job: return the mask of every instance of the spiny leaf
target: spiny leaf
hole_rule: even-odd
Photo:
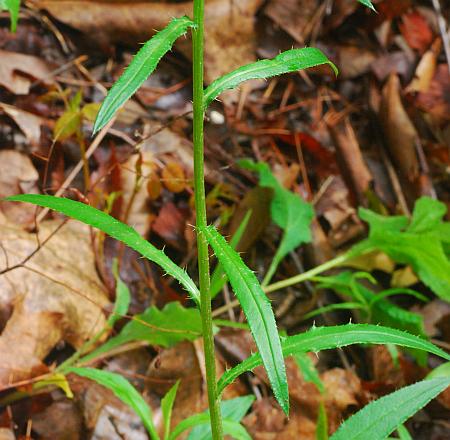
[[[450,378],[436,378],[422,381],[406,387],[370,403],[354,415],[344,422],[331,438],[331,440],[383,440],[400,425],[406,420],[418,411],[450,385]]]
[[[176,40],[186,32],[189,27],[193,26],[193,22],[188,17],[174,18],[168,25],[149,40],[139,51],[134,57],[130,64],[119,79],[113,86],[103,102],[96,119],[93,130],[94,134],[107,124],[112,118],[116,112],[137,90],[148,77],[155,69],[161,58],[169,51]]]
[[[99,229],[114,238],[124,243],[161,267],[170,275],[179,281],[197,304],[199,304],[199,292],[194,282],[187,274],[187,273],[166,256],[164,252],[156,248],[141,236],[137,231],[107,214],[88,205],[68,199],[50,196],[33,194],[25,194],[6,198],[5,200],[31,203],[36,205],[54,210],[94,227]]]
[[[373,11],[377,11],[376,10],[371,1],[372,0],[358,0],[360,3],[369,8],[373,10]]]
[[[205,235],[215,254],[223,266],[234,292],[240,303],[245,314],[254,339],[258,348],[276,398],[285,413],[289,412],[289,400],[288,387],[284,362],[280,341],[273,312],[269,301],[253,272],[246,266],[238,254],[214,228],[210,226],[201,230]]]
[[[273,59],[261,60],[251,64],[243,66],[217,79],[206,88],[204,98],[204,108],[206,109],[213,100],[226,90],[235,88],[243,82],[252,79],[264,79],[324,64],[329,64],[337,75],[337,67],[318,49],[306,47],[307,48],[293,49],[283,52]]]
[[[72,372],[78,375],[92,380],[109,389],[123,402],[134,410],[138,414],[147,430],[152,440],[160,440],[153,422],[153,415],[151,409],[139,392],[123,377],[121,375],[107,371],[90,368],[70,368],[68,371]]]
[[[426,351],[432,353],[445,359],[450,360],[450,355],[431,343],[419,337],[401,331],[380,326],[365,324],[346,324],[348,325],[324,327],[313,327],[310,331],[293,336],[288,337],[282,340],[282,350],[285,357],[294,355],[299,352],[317,352],[322,350],[338,348],[355,344],[393,344],[404,347]],[[256,353],[222,375],[218,383],[219,392],[222,392],[226,386],[233,382],[238,376],[262,364],[260,353]]]

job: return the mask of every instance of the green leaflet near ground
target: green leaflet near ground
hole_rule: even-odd
[[[416,203],[411,221],[410,223],[406,217],[385,217],[366,209],[359,208],[359,216],[370,225],[369,238],[354,246],[353,250],[357,252],[367,248],[376,248],[387,254],[396,262],[410,265],[421,280],[442,299],[450,301],[450,261],[446,254],[447,239],[443,231],[450,229],[447,222],[443,222],[442,218],[446,211],[445,204],[423,196]]]
[[[99,229],[109,235],[113,238],[122,242],[138,252],[151,261],[159,265],[168,274],[178,280],[181,284],[191,296],[194,301],[199,305],[199,291],[195,284],[185,271],[168,258],[163,251],[159,250],[141,236],[138,232],[128,225],[121,222],[109,215],[86,204],[68,199],[45,195],[29,194],[25,194],[6,198],[7,201],[12,201],[25,202],[44,207],[54,210],[91,226]]]
[[[112,328],[117,320],[123,317],[128,311],[129,305],[131,300],[131,296],[128,287],[121,279],[119,275],[118,264],[118,260],[114,258],[112,270],[116,283],[116,297],[113,311],[109,317],[107,322],[109,327]]]
[[[20,0],[0,0],[0,10],[7,10],[10,14],[11,24],[10,28],[12,33],[16,32],[19,14],[20,6]]]
[[[284,412],[289,413],[289,395],[285,367],[280,340],[272,308],[255,275],[245,264],[239,255],[214,228],[210,226],[200,231],[205,235],[215,254],[222,265],[228,277],[233,290],[242,307],[265,368],[275,396]]]
[[[273,59],[267,59],[243,66],[217,79],[206,88],[204,96],[204,108],[206,109],[213,100],[226,90],[235,88],[243,82],[252,79],[264,79],[325,64],[329,64],[337,76],[338,71],[336,67],[319,49],[306,47],[307,48],[293,49],[283,52]]]
[[[406,387],[370,403],[343,423],[333,436],[331,436],[331,440],[383,440],[400,425],[406,420],[413,415],[444,390],[450,385],[450,378],[446,378],[428,379]]]
[[[272,219],[283,231],[283,235],[281,241],[263,282],[263,285],[267,285],[274,274],[279,264],[287,254],[299,246],[303,243],[307,243],[311,241],[311,230],[310,226],[314,215],[313,209],[311,205],[303,200],[299,195],[288,190],[281,185],[270,170],[268,164],[260,162],[256,163],[250,160],[242,160],[238,163],[243,168],[258,172],[260,179],[260,186],[273,189],[273,196],[271,204],[271,215]]]
[[[123,402],[134,410],[138,414],[147,430],[152,440],[159,440],[159,436],[157,433],[153,420],[153,415],[149,406],[141,395],[125,378],[118,374],[107,371],[90,368],[70,368],[68,371],[92,380],[109,389]]]
[[[255,399],[254,395],[249,395],[245,396],[239,397],[233,399],[225,400],[220,403],[221,412],[223,418],[233,422],[239,423],[247,413]],[[210,440],[211,436],[211,429],[209,424],[203,424],[193,428],[188,437],[188,440]],[[209,411],[203,414],[209,414]]]
[[[294,355],[299,352],[318,352],[322,350],[338,348],[355,344],[393,344],[404,347],[427,351],[450,361],[450,355],[431,343],[419,337],[401,331],[380,326],[365,324],[347,324],[347,325],[324,327],[313,327],[310,331],[293,336],[288,337],[282,340],[282,350],[285,357]],[[260,354],[256,353],[223,374],[218,383],[219,392],[223,391],[225,387],[231,383],[242,374],[253,369],[262,364]]]
[[[113,85],[102,104],[96,119],[93,130],[94,134],[107,124],[112,118],[116,112],[137,90],[155,69],[161,59],[172,47],[175,41],[186,32],[189,28],[193,26],[193,22],[187,17],[173,19],[168,25],[149,40],[137,53],[118,81]]]
[[[173,302],[167,304],[161,311],[154,306],[147,309],[144,313],[134,316],[132,320],[127,324],[117,336],[111,338],[104,344],[80,360],[85,362],[110,351],[126,343],[134,341],[146,341],[150,344],[168,348],[184,340],[193,340],[201,336],[202,332],[201,319],[199,311],[193,308],[184,308],[177,302]]]
[[[173,408],[177,392],[180,383],[180,379],[171,388],[166,394],[161,401],[161,408],[163,416],[164,424],[164,440],[168,440],[170,433],[170,428],[172,413]]]

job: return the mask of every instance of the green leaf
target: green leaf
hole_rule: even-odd
[[[445,205],[432,199],[423,197],[416,202],[412,220],[410,225],[405,217],[385,217],[365,209],[360,208],[359,213],[362,219],[369,223],[370,230],[368,239],[355,246],[356,250],[369,247],[378,249],[384,252],[397,262],[410,265],[421,280],[444,300],[450,301],[450,262],[446,255],[441,232],[443,226],[442,217],[446,213]]]
[[[0,3],[0,10],[6,10],[10,13],[11,23],[11,27],[10,25],[11,32],[15,33],[17,28],[17,24],[19,15],[20,7],[20,0],[1,0]]]
[[[223,401],[220,404],[222,418],[238,423],[247,413],[255,399],[254,395],[249,395]],[[209,423],[194,427],[190,433],[189,432],[188,440],[209,440],[211,437],[211,428]],[[203,414],[209,415],[209,411]]]
[[[153,415],[151,409],[142,396],[125,378],[118,374],[107,371],[90,368],[70,368],[68,371],[72,372],[80,376],[88,378],[109,389],[123,402],[134,410],[140,417],[152,440],[158,440],[159,438],[153,420]]]
[[[224,271],[221,263],[219,262],[216,267],[211,277],[210,293],[211,299],[215,298],[222,289],[228,279]],[[250,209],[246,214],[243,219],[230,241],[230,246],[235,250],[246,229],[252,213]]]
[[[373,5],[371,1],[369,0],[358,0],[360,3],[369,8],[373,10],[373,11],[377,11],[376,10]]]
[[[316,440],[327,440],[329,439],[328,432],[328,420],[326,410],[323,401],[321,401],[319,405],[319,409],[316,428]]]
[[[204,96],[204,108],[206,109],[213,100],[226,90],[235,88],[243,82],[252,79],[264,79],[325,64],[329,64],[337,75],[338,72],[336,66],[318,49],[305,47],[300,49],[292,49],[282,53],[273,59],[261,60],[251,64],[243,66],[217,79],[206,88]]]
[[[132,320],[126,324],[120,333],[82,359],[83,363],[87,361],[112,350],[126,343],[134,341],[146,341],[150,344],[168,348],[184,340],[194,340],[201,336],[202,330],[200,313],[197,309],[189,308],[184,308],[177,302],[167,303],[161,311],[154,306],[147,309],[144,313],[134,316]]]
[[[168,440],[170,432],[170,428],[172,412],[176,396],[180,381],[178,380],[175,384],[166,394],[161,401],[161,407],[163,415],[164,425],[164,440]]]
[[[436,378],[422,381],[406,387],[372,402],[345,421],[331,438],[331,440],[383,440],[400,425],[422,408],[450,385],[450,378]]]
[[[189,417],[178,424],[171,434],[168,440],[175,440],[179,436],[185,431],[189,429],[197,426],[201,426],[210,423],[209,415],[205,414],[199,414]],[[231,420],[227,419],[222,419],[222,425],[224,433],[231,436],[237,440],[252,440],[250,436],[244,427],[240,424]],[[211,439],[211,434],[208,438],[208,440]]]
[[[138,89],[142,84],[155,69],[161,59],[172,47],[175,41],[189,29],[194,24],[188,17],[174,18],[168,25],[149,40],[137,53],[118,81],[113,85],[102,104],[95,122],[93,130],[94,134],[106,125],[112,118],[116,112]]]
[[[447,362],[432,370],[427,376],[428,379],[431,379],[445,377],[450,378],[450,362]]]
[[[293,355],[300,352],[318,352],[322,350],[339,348],[355,344],[394,344],[400,346],[426,351],[432,353],[445,359],[450,360],[450,356],[442,350],[431,343],[419,337],[397,330],[385,327],[366,324],[347,324],[347,325],[323,327],[314,327],[308,331],[282,340],[282,350],[285,357]],[[237,377],[244,373],[253,369],[262,364],[260,354],[256,353],[223,374],[218,383],[219,392],[222,392],[226,386],[233,382]]]
[[[3,200],[25,202],[52,209],[82,222],[91,226],[99,229],[109,235],[113,238],[124,243],[161,267],[171,276],[179,281],[197,304],[199,304],[199,292],[195,284],[185,271],[168,258],[163,251],[159,250],[142,237],[136,230],[103,212],[83,203],[68,199],[44,195],[29,194],[15,196],[9,197]]]
[[[114,258],[112,270],[116,283],[116,297],[113,311],[109,317],[107,323],[110,328],[112,328],[117,320],[124,316],[128,311],[129,306],[131,298],[130,292],[127,286],[121,279],[119,275],[118,266],[118,260]]]
[[[310,227],[314,214],[312,206],[303,200],[299,195],[288,190],[281,185],[270,170],[269,166],[265,163],[255,163],[250,160],[240,160],[239,165],[247,169],[258,172],[260,177],[260,186],[273,189],[273,196],[271,204],[271,213],[272,219],[283,231],[283,235],[281,241],[267,273],[262,284],[267,285],[270,281],[279,264],[286,255],[303,243],[307,243],[311,241],[311,232]]]
[[[401,425],[397,427],[397,431],[400,440],[413,440],[410,434],[406,428],[402,425]]]
[[[239,301],[245,314],[254,339],[261,355],[265,368],[275,396],[284,412],[289,413],[289,399],[287,379],[280,341],[273,312],[269,301],[262,289],[255,275],[244,263],[237,252],[233,250],[223,237],[211,226],[200,230],[204,234],[219,260],[222,264],[235,294]]]
[[[292,355],[305,381],[315,384],[320,393],[324,395],[325,389],[324,385],[321,380],[317,370],[314,365],[312,361],[306,352],[299,352]]]

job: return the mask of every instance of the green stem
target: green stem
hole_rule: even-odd
[[[205,367],[212,435],[213,440],[221,440],[223,436],[222,422],[217,389],[213,329],[210,290],[210,276],[208,246],[206,238],[201,231],[207,224],[204,177],[204,109],[203,105],[204,95],[203,73],[204,67],[204,0],[194,0],[194,20],[195,26],[193,30],[193,132],[194,154],[194,187],[195,201],[199,275],[202,325],[205,359]]]
[[[352,252],[347,252],[332,259],[308,271],[290,278],[274,283],[265,287],[264,290],[267,293],[282,289],[308,280],[323,272],[343,264],[356,255]]]

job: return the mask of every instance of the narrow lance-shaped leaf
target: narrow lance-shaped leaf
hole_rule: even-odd
[[[375,8],[372,3],[371,0],[358,0],[360,3],[369,8],[373,10],[374,11],[376,11]]]
[[[275,396],[284,412],[289,413],[289,400],[288,387],[284,362],[279,335],[277,329],[274,315],[269,301],[253,272],[246,266],[238,254],[214,228],[212,226],[201,229],[222,265],[228,277],[234,292],[240,303],[245,314],[254,339],[258,348]]]
[[[163,415],[164,425],[164,440],[168,440],[170,432],[170,427],[173,407],[180,382],[179,379],[175,384],[166,394],[161,401],[161,407]]]
[[[6,198],[5,200],[31,203],[36,205],[54,210],[101,230],[115,239],[124,243],[158,265],[166,271],[166,273],[178,280],[181,284],[191,296],[194,301],[199,305],[199,292],[194,282],[183,269],[178,266],[160,250],[155,247],[141,236],[135,229],[121,222],[109,215],[86,204],[68,199],[51,196],[32,194],[25,194]]]
[[[100,370],[92,368],[71,368],[69,371],[92,380],[109,389],[123,402],[134,410],[138,414],[147,430],[149,433],[152,440],[159,440],[159,436],[154,425],[152,412],[149,406],[139,392],[124,378],[121,375],[107,371]]]
[[[336,67],[319,49],[306,47],[307,48],[293,49],[283,52],[273,59],[260,60],[254,63],[243,66],[217,79],[206,88],[204,98],[204,108],[206,109],[213,100],[226,90],[235,88],[243,82],[252,79],[264,79],[291,72],[326,64],[330,65],[336,74],[338,72]]]
[[[370,403],[354,415],[344,422],[331,438],[331,440],[383,440],[400,425],[406,420],[422,408],[435,397],[447,388],[450,384],[450,377],[425,380],[403,388],[397,391]]]
[[[132,96],[154,70],[161,59],[172,47],[175,41],[186,32],[189,27],[193,26],[193,22],[188,17],[174,18],[168,25],[149,40],[137,53],[132,60],[130,64],[119,79],[110,90],[101,107],[95,122],[93,132],[95,133],[105,126],[112,118],[117,110]]]
[[[419,337],[401,331],[380,326],[365,324],[346,324],[348,325],[324,327],[313,327],[310,331],[293,336],[288,337],[282,340],[282,350],[285,357],[293,355],[300,352],[317,352],[322,350],[338,348],[355,344],[393,344],[404,347],[426,351],[432,353],[445,359],[450,360],[450,355],[431,343]],[[218,383],[219,392],[223,391],[225,387],[231,383],[242,374],[253,369],[262,364],[260,354],[256,353],[223,374]]]

